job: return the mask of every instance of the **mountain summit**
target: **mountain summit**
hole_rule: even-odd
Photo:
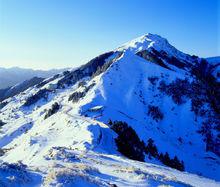
[[[220,141],[219,128],[220,120],[219,116],[220,108],[220,87],[217,76],[218,65],[214,65],[205,59],[183,53],[169,44],[167,40],[157,35],[148,34],[131,41],[112,51],[107,52],[93,59],[86,64],[71,71],[66,71],[44,80],[38,84],[19,94],[0,102],[0,124],[1,130],[0,139],[1,161],[0,172],[3,177],[0,181],[4,184],[19,184],[51,186],[57,185],[82,186],[156,186],[161,185],[184,186],[188,185],[195,186],[218,186],[220,168],[219,151]]]
[[[121,49],[126,50],[130,49],[129,50],[137,53],[138,52],[145,49],[145,50],[148,49],[153,48],[161,51],[162,50],[168,52],[168,51],[170,52],[174,50],[176,51],[176,49],[172,46],[171,46],[167,40],[167,39],[161,37],[161,36],[154,34],[149,33],[147,34],[146,34],[133,40],[126,43],[120,47],[118,48]]]

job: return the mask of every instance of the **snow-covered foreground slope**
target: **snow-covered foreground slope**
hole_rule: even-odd
[[[13,186],[112,186],[158,186],[162,185],[179,186],[219,186],[220,174],[219,143],[219,119],[217,115],[218,109],[218,102],[214,96],[218,94],[218,85],[213,79],[209,79],[210,67],[201,59],[184,54],[173,47],[164,39],[156,35],[148,34],[122,46],[114,51],[106,53],[92,60],[87,64],[77,69],[60,74],[50,78],[18,95],[8,99],[0,103],[0,185]],[[149,155],[144,149],[140,150],[144,155],[145,162],[133,161],[126,158],[120,153],[118,145],[115,140],[119,136],[109,124],[109,120],[126,122],[136,133],[139,139],[147,145],[149,138],[153,139],[158,151],[158,156]],[[185,172],[181,172],[164,166],[159,156],[167,152],[171,158],[177,157],[184,162]],[[211,80],[211,87],[203,87],[203,81]],[[204,130],[208,123],[209,128]],[[130,140],[124,140],[125,144]],[[212,97],[207,90],[211,91]]]
[[[216,187],[220,184],[212,180],[187,173],[183,173],[172,169],[148,163],[144,163],[136,161],[132,161],[119,156],[108,154],[103,154],[91,151],[84,151],[74,150],[64,147],[52,147],[50,150],[48,155],[42,163],[38,162],[38,165],[29,165],[28,169],[20,165],[2,165],[0,169],[1,173],[1,185],[4,186],[55,186],[89,186],[87,187],[94,186],[144,186],[142,187],[151,186],[192,186],[207,187],[205,186]]]

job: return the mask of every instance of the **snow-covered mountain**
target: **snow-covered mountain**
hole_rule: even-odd
[[[161,185],[182,186],[220,186],[220,158],[220,137],[219,132],[220,126],[220,94],[219,83],[213,72],[216,66],[201,58],[184,54],[169,44],[167,40],[157,35],[147,34],[123,45],[116,49],[96,57],[86,64],[71,71],[67,71],[47,79],[35,86],[13,97],[4,100],[0,105],[0,122],[1,130],[0,137],[1,157],[2,163],[0,167],[0,184],[24,186],[54,186],[58,185],[65,186],[157,186]]]
[[[4,68],[0,67],[0,89],[7,89],[5,88],[11,87],[22,82],[30,79],[34,77],[38,77],[47,78],[52,76],[63,71],[68,70],[66,69],[61,69],[43,70],[38,70],[19,68],[20,67]]]

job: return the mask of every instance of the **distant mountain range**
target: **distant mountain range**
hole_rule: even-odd
[[[12,97],[24,91],[30,87],[34,86],[34,85],[38,84],[44,80],[44,78],[36,77],[34,77],[28,80],[25,80],[24,82],[16,84],[17,85],[9,87],[2,89],[0,89],[0,101],[2,101],[7,98]]]
[[[63,71],[67,69],[60,69],[44,70],[40,70],[26,69],[17,67],[9,68],[4,68],[0,67],[0,89],[2,89],[10,87],[22,82],[26,80],[28,80],[34,77],[36,77],[47,78]]]

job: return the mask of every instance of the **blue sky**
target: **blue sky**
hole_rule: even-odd
[[[220,16],[220,6],[217,0],[18,0],[0,0],[0,66],[5,67],[17,66],[38,69],[44,69],[66,67],[74,67],[87,62],[90,59],[103,52],[113,49],[130,40],[148,32],[158,34],[168,39],[168,41],[176,47],[184,52],[205,57],[220,55],[220,40],[219,36],[220,28],[219,22]]]

